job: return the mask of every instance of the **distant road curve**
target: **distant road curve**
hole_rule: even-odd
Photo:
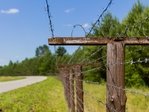
[[[2,82],[0,82],[0,93],[1,93],[13,90],[23,87],[36,83],[44,80],[48,78],[44,76],[28,76],[24,79],[14,81]]]

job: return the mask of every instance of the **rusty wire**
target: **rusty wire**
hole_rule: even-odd
[[[106,83],[108,86],[111,86],[116,88],[119,89],[134,93],[137,93],[142,95],[147,96],[149,97],[149,93],[144,93],[144,92],[131,89],[124,89],[120,87]],[[142,60],[138,59],[137,61],[133,61],[133,63],[132,62],[132,60],[128,62],[124,63],[114,63],[117,64],[129,64],[143,63],[149,63],[149,58],[146,58]],[[81,73],[85,73],[99,69],[101,69],[101,67],[96,67],[85,71],[79,72]],[[87,83],[95,84],[99,84],[99,82],[88,81],[86,80],[87,81],[83,80],[79,80]],[[64,75],[63,77],[68,77]],[[72,74],[75,75],[75,74],[76,73]],[[114,65],[114,64],[113,63],[113,65]],[[107,66],[106,65],[106,67],[107,67]]]
[[[80,27],[83,31],[85,35],[85,37],[87,33],[84,27],[82,26],[84,25],[79,24],[75,24],[72,29],[71,33],[71,37],[73,37],[73,35],[75,28]]]
[[[92,26],[92,27],[89,32],[86,36],[87,38],[91,33],[93,29],[94,29],[96,25],[100,23],[100,20],[106,12],[111,5],[113,1],[114,0],[110,0],[106,7],[102,12],[96,21]]]

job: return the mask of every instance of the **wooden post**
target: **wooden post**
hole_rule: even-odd
[[[124,65],[125,49],[125,44],[122,42],[117,42],[113,41],[113,42],[107,44],[107,100],[107,112],[125,112],[126,100],[125,89],[124,91],[125,86],[124,79],[125,79],[124,72]]]
[[[74,80],[74,75],[72,70],[71,68],[69,74],[70,72],[70,95],[71,93],[70,100],[70,109],[71,107],[70,112],[75,112],[75,100],[74,87],[74,83],[75,85]]]
[[[82,71],[82,66],[78,65],[74,67],[75,74],[76,84],[76,110],[77,108],[76,112],[84,112],[84,99],[83,84],[83,74],[81,73]]]
[[[69,69],[65,67],[61,67],[59,70],[60,74],[60,78],[62,81],[64,88],[64,92],[66,101],[68,105],[69,110],[70,108],[70,96],[71,98],[70,94],[71,95],[70,90],[70,86],[69,73],[68,69],[69,71]]]
[[[67,77],[65,77],[66,91],[66,98],[68,105],[69,111],[71,107],[70,104],[71,95],[70,90],[70,77],[69,70],[70,69],[66,68],[65,75]]]

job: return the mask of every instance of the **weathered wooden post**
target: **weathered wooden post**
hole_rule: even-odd
[[[66,100],[66,101],[68,105],[69,111],[70,109],[70,99],[71,95],[70,90],[70,82],[69,78],[70,80],[69,75],[69,70],[66,66],[62,66],[59,70],[60,74],[60,79],[61,79],[64,86],[64,92]]]
[[[82,66],[78,65],[77,64],[74,68],[75,77],[76,81],[76,112],[84,112],[84,99],[83,84],[83,77],[82,70]]]
[[[65,68],[65,78],[66,92],[66,98],[68,105],[69,111],[71,107],[70,104],[71,95],[70,90],[70,77],[69,68]]]
[[[70,98],[71,96],[70,101],[70,112],[75,112],[75,97],[74,90],[75,92],[74,87],[74,83],[75,85],[74,80],[74,74],[72,69],[71,68],[69,72],[70,76],[70,94],[71,94]]]
[[[124,72],[124,64],[125,50],[125,46],[123,42],[118,42],[114,41],[112,42],[107,44],[107,100],[107,112],[125,112],[126,97],[124,87],[125,89],[125,85],[124,80],[125,79]]]

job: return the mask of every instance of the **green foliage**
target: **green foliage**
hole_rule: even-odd
[[[116,17],[113,17],[111,13],[107,13],[103,18],[101,22],[102,23],[98,25],[100,26],[97,26],[94,30],[94,31],[93,35],[97,36],[106,37],[110,37],[111,38],[118,35],[121,31],[121,24],[120,23]]]
[[[56,51],[57,56],[61,56],[61,57],[65,55],[67,51],[66,50],[64,47],[58,47]]]
[[[51,53],[47,45],[42,45],[44,46],[38,46],[40,47],[36,48],[35,55],[37,56],[41,56],[45,55],[49,53]]]
[[[87,57],[85,59],[85,63],[88,62],[92,64],[85,68],[85,70],[87,70],[92,69],[96,67],[96,66],[99,67],[100,67],[99,69],[88,72],[84,74],[85,76],[85,80],[89,80],[98,82],[102,82],[101,81],[106,79],[106,66],[105,68],[106,60],[106,56],[105,58],[106,54],[106,48],[105,46],[101,46],[97,47],[93,46],[92,47],[91,46],[87,47],[84,47],[85,56],[83,57]],[[98,66],[97,65],[98,63]]]
[[[14,62],[10,61],[9,65],[5,66],[0,69],[0,75],[3,76],[12,76],[16,75],[20,76],[20,75],[24,76],[29,75],[51,75],[52,72],[52,76],[55,71],[55,56],[52,54],[47,45],[42,45],[44,46],[39,46],[36,50],[36,57],[31,58],[29,59],[27,58],[21,62]]]
[[[148,23],[149,17],[149,7],[145,7],[139,2],[137,3],[136,3],[128,15],[128,17],[124,19],[123,24],[128,25],[129,27],[127,34],[129,36],[134,36],[143,37],[149,35],[148,29],[149,27],[149,21]],[[137,86],[140,85],[144,85],[144,84],[149,86],[148,82],[149,80],[148,73],[149,75],[149,70],[148,68],[149,64],[145,63],[139,63],[141,64],[136,64],[133,66],[129,66],[131,65],[126,66],[127,70],[127,75],[126,79],[130,79],[128,80],[126,80],[126,84],[130,85],[130,83],[131,81],[133,86],[133,84]],[[129,60],[133,60],[135,61],[139,59],[142,60],[148,57],[149,55],[148,50],[149,52],[149,47],[147,46],[134,46],[132,47],[127,47],[126,56],[127,59]],[[130,72],[133,71],[135,72]]]
[[[108,13],[104,15],[100,23],[95,27],[93,32],[91,35],[94,37],[107,37],[111,38],[134,37],[145,37],[149,35],[149,29],[148,31],[149,25],[149,21],[148,23],[149,17],[149,7],[144,6],[138,1],[132,8],[131,10],[121,23],[116,17],[112,16],[112,14],[108,12]],[[101,47],[103,46],[98,47],[96,46],[94,47],[86,46],[82,48],[84,49],[79,49],[79,53],[77,50],[75,53],[74,63],[77,62],[78,57],[82,59],[86,59],[86,63],[89,63],[98,60],[99,65],[100,69],[88,72],[84,74],[86,80],[96,81],[100,82],[104,79],[105,81],[106,77],[106,66],[105,68],[106,62],[106,47]],[[149,78],[148,76],[149,72],[149,68],[148,70],[149,64],[147,63],[140,63],[138,64],[127,64],[125,65],[126,71],[125,77],[126,85],[129,86],[135,86],[148,85],[149,87]],[[125,58],[126,56],[126,62],[129,61],[135,61],[142,60],[148,57],[149,55],[149,47],[139,46],[128,46],[130,47],[126,47],[126,53]],[[84,69],[87,70],[94,68],[96,68],[91,65],[87,67]],[[93,56],[89,56],[91,55],[96,52]]]

